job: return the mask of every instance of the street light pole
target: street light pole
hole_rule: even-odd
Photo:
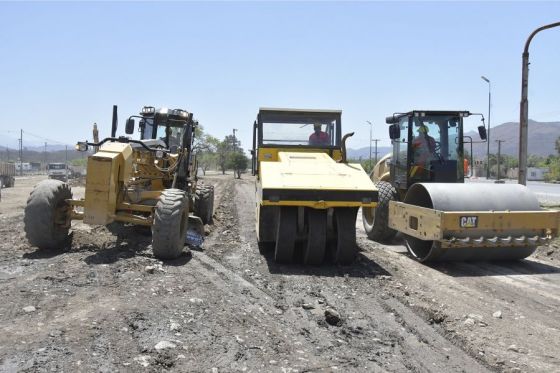
[[[369,161],[370,167],[374,167],[371,165],[372,159],[372,129],[373,125],[371,121],[367,120],[366,122],[369,124],[370,128],[369,145]]]
[[[488,110],[487,141],[487,179],[490,179],[490,160],[489,156],[490,152],[489,153],[490,141],[490,134],[491,112],[491,83],[489,79],[484,76],[481,76],[482,79],[488,83]]]
[[[526,185],[528,141],[528,84],[529,62],[529,46],[534,36],[540,31],[551,28],[560,26],[560,22],[545,25],[533,31],[527,39],[522,56],[522,83],[520,109],[520,132],[519,161],[518,184]]]

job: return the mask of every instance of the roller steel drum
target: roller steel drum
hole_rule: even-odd
[[[520,184],[468,184],[446,183],[417,183],[410,187],[403,202],[410,204],[437,210],[446,211],[540,211],[540,205],[535,195],[526,187]],[[525,258],[533,253],[536,249],[537,245],[503,247],[478,247],[442,248],[439,241],[425,241],[405,235],[408,251],[417,259],[422,262],[433,261],[505,260],[516,260]],[[522,228],[505,232],[504,235],[516,237],[535,234]],[[476,238],[481,236],[494,237],[495,233],[491,231],[476,231]],[[454,237],[459,239],[468,237],[472,232],[466,229],[460,234],[454,233]]]

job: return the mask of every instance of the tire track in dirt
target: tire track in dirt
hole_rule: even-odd
[[[357,233],[365,250],[364,254],[382,265],[395,268],[392,286],[397,297],[414,309],[429,314],[438,315],[441,333],[490,365],[500,370],[553,371],[560,368],[560,357],[550,351],[560,351],[560,342],[557,337],[559,330],[555,314],[560,305],[558,301],[560,277],[558,268],[530,259],[518,262],[492,263],[435,263],[431,265],[422,265],[403,253],[404,248],[396,251],[394,246],[384,246],[368,240],[360,226]],[[492,316],[499,311],[499,317]]]
[[[485,367],[456,347],[449,346],[449,342],[418,317],[385,293],[386,301],[381,301],[377,292],[372,290],[380,287],[379,281],[374,277],[378,268],[371,268],[368,263],[358,263],[355,278],[348,276],[348,268],[331,266],[324,268],[277,265],[258,252],[254,231],[254,189],[252,180],[237,180],[233,191],[228,190],[232,195],[224,199],[225,206],[220,205],[219,209],[231,210],[240,228],[232,241],[238,245],[210,242],[206,252],[213,260],[211,264],[212,272],[223,273],[228,280],[251,288],[248,292],[257,297],[255,301],[262,305],[274,305],[280,312],[273,322],[286,328],[300,329],[308,345],[316,347],[315,355],[334,365],[345,361],[345,366],[356,369],[411,370],[432,370],[463,371],[467,366],[472,371],[486,371]],[[324,321],[324,310],[333,307],[338,309],[345,321],[341,327],[331,326]],[[195,253],[195,260],[208,261]],[[405,323],[403,319],[412,319],[411,325]],[[220,228],[213,233],[220,238]],[[350,286],[352,297],[345,293]],[[370,278],[364,277],[362,272],[370,273]],[[309,299],[315,300],[310,304],[303,303]],[[231,223],[225,227],[231,228]]]

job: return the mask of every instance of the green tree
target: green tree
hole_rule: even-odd
[[[70,163],[72,166],[76,166],[85,167],[87,166],[87,158],[78,158],[70,161]]]
[[[230,158],[230,147],[228,143],[224,141],[222,141],[217,144],[216,153],[216,158],[217,164],[219,168],[222,172],[222,174],[225,174],[226,169],[227,171],[229,156]]]
[[[217,153],[217,148],[220,141],[216,138],[210,135],[205,134],[203,138],[197,143],[198,148],[196,151],[198,164],[205,176],[207,170],[211,167],[215,167],[217,163],[218,154]]]
[[[233,153],[232,153],[229,158],[228,167],[233,169],[234,171],[234,175],[237,175],[237,179],[241,178],[241,173],[245,171],[247,169],[249,162],[249,160],[242,151],[237,151]]]

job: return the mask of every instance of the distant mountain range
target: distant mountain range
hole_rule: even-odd
[[[560,136],[560,122],[539,122],[530,120],[528,129],[529,133],[528,152],[530,154],[541,156],[547,156],[551,154],[557,154],[555,147],[555,142]],[[496,140],[504,140],[501,145],[502,154],[518,157],[519,135],[519,123],[515,122],[508,122],[499,125],[491,127],[490,136],[490,153],[497,154],[498,146]],[[18,141],[10,137],[5,137],[0,135],[0,159],[6,158],[7,153],[11,153],[10,158],[14,157],[18,149]],[[29,151],[32,158],[43,158],[42,154],[45,150],[44,144],[34,141],[27,142],[24,138],[24,150]],[[365,160],[369,158],[369,146],[357,149],[348,148],[348,157],[356,160],[361,158]],[[486,154],[487,143],[473,143],[473,153],[476,158],[484,158]],[[56,159],[61,158],[62,154],[65,149],[65,145],[59,145],[47,144],[46,152],[53,153],[58,153]],[[392,151],[392,147],[380,146],[378,149],[378,159]],[[471,131],[465,134],[472,137],[474,141],[480,141],[479,136],[477,132]],[[69,153],[73,159],[78,154],[73,154],[73,146],[68,146]],[[470,152],[470,147],[467,143],[464,148]],[[372,158],[375,158],[374,147],[372,147]],[[6,151],[6,147],[9,147],[9,152]],[[40,154],[31,155],[36,152]]]
[[[528,153],[533,155],[542,156],[554,155],[558,154],[555,148],[555,142],[560,136],[560,122],[540,122],[529,120],[528,131]],[[505,140],[501,145],[501,153],[517,157],[519,149],[519,122],[508,122],[495,127],[491,127],[490,132],[490,153],[497,154],[498,148],[497,140]],[[486,156],[487,143],[478,143],[473,145],[473,155],[478,158],[482,158]],[[465,134],[473,137],[473,141],[479,141],[479,134],[473,131]],[[469,149],[466,144],[466,149]]]
[[[365,160],[369,159],[369,147],[363,147],[365,148],[353,149],[350,148],[348,150],[347,148],[348,158],[355,160],[359,160],[360,159]],[[392,147],[378,146],[377,150],[378,154],[377,155],[377,159],[381,158],[388,153],[392,151]],[[372,159],[375,159],[375,148],[372,144]]]
[[[528,153],[534,155],[546,157],[545,156],[558,154],[555,148],[555,142],[560,136],[560,122],[537,122],[530,119],[528,129],[529,136],[528,145]],[[518,157],[519,137],[519,122],[507,122],[494,127],[493,125],[490,130],[490,154],[497,154],[498,148],[497,140],[505,140],[501,144],[501,153],[507,155]],[[369,147],[355,149],[348,148],[348,157],[356,160],[361,158],[365,160],[369,158]],[[473,143],[473,154],[475,158],[485,158],[487,151],[487,142],[482,143]],[[392,151],[392,147],[378,147],[378,159]],[[474,142],[481,141],[478,132],[471,131],[464,134],[472,137]],[[465,149],[470,152],[470,145],[465,143]],[[372,158],[375,158],[374,150],[372,147]]]

